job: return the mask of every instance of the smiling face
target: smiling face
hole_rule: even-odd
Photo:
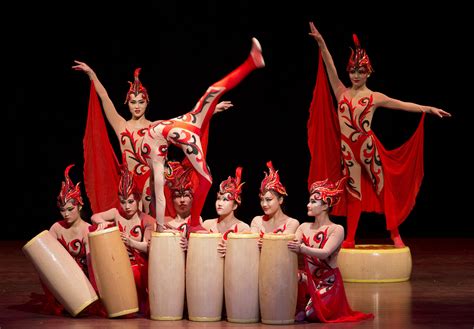
[[[277,193],[270,190],[269,190],[264,193],[264,194],[260,196],[260,204],[262,208],[262,209],[267,216],[272,217],[281,207],[282,202],[283,204],[283,197],[278,195],[277,194]]]
[[[349,69],[348,74],[349,72],[349,77],[354,88],[359,88],[366,84],[367,78],[371,75],[368,73],[368,69],[364,66],[360,67],[353,67]]]
[[[135,119],[138,119],[144,116],[148,103],[143,94],[144,93],[139,93],[136,97],[134,94],[130,94],[130,98],[128,102],[129,109],[132,115]]]

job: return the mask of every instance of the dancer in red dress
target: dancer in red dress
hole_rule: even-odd
[[[372,318],[373,314],[367,314],[352,310],[347,300],[342,277],[337,264],[337,257],[344,238],[344,228],[334,223],[330,220],[329,214],[333,206],[337,204],[344,189],[344,185],[347,178],[345,177],[335,184],[327,180],[314,182],[311,186],[309,202],[307,206],[308,215],[314,217],[314,222],[305,222],[298,227],[295,240],[288,243],[288,247],[292,252],[301,253],[304,257],[304,265],[305,269],[299,272],[299,279],[298,298],[296,320],[301,321],[305,320],[319,322],[346,322],[357,321]]]

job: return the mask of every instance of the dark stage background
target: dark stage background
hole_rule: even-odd
[[[93,68],[108,91],[120,114],[128,119],[130,115],[123,102],[135,68],[142,67],[141,79],[151,97],[147,119],[154,120],[172,118],[189,111],[208,87],[238,65],[248,56],[253,35],[261,42],[267,67],[254,72],[236,88],[222,98],[233,102],[235,108],[212,117],[207,160],[215,180],[201,216],[215,218],[214,202],[219,182],[233,174],[237,165],[243,166],[243,203],[236,216],[248,223],[260,212],[258,190],[268,160],[272,160],[289,194],[285,202],[285,213],[302,221],[311,220],[306,214],[309,155],[306,138],[306,125],[317,68],[318,45],[309,35],[308,21],[313,20],[325,38],[343,81],[350,84],[345,69],[352,44],[352,32],[357,33],[373,64],[375,72],[369,80],[368,87],[399,99],[442,108],[454,114],[450,120],[427,116],[425,123],[425,176],[414,210],[400,227],[401,237],[471,237],[473,225],[467,197],[472,186],[471,163],[468,158],[472,137],[466,112],[472,111],[468,93],[462,92],[461,74],[472,80],[472,62],[464,48],[473,40],[467,33],[467,9],[442,6],[415,11],[410,6],[385,4],[385,9],[363,8],[360,3],[347,8],[343,4],[328,6],[316,1],[292,2],[276,5],[272,2],[248,1],[199,1],[190,5],[183,2],[143,1],[124,4],[79,2],[54,6],[42,3],[31,6],[25,4],[7,11],[14,19],[14,23],[4,27],[4,96],[7,101],[7,138],[14,146],[14,155],[4,151],[4,164],[14,157],[15,170],[4,167],[4,200],[14,200],[14,206],[3,202],[6,213],[0,239],[29,239],[60,218],[56,202],[65,166],[76,163],[70,174],[74,182],[82,181],[82,140],[85,128],[90,82],[85,74],[71,70],[74,58],[86,62]],[[389,148],[395,148],[410,136],[420,119],[420,114],[378,109],[373,121],[373,130]],[[383,215],[362,214],[357,237],[389,237]],[[111,129],[108,135],[118,151],[117,138]],[[345,225],[345,218],[335,218],[336,222]],[[86,204],[85,214],[88,219],[91,211]],[[16,194],[10,193],[11,186],[15,187]]]

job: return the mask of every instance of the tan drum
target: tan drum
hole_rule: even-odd
[[[221,320],[223,301],[223,293],[224,259],[217,251],[218,245],[222,238],[222,233],[191,233],[189,239],[186,264],[186,292],[189,320],[194,321],[217,321]]]
[[[77,315],[92,303],[98,299],[97,295],[89,280],[78,264],[65,248],[46,229],[24,245],[22,249],[25,255],[30,259],[37,271],[42,281],[56,298],[73,317]]]
[[[139,311],[137,293],[132,269],[130,261],[125,245],[121,239],[118,227],[111,227],[111,228],[89,233],[89,241],[92,264],[95,278],[101,299],[105,307],[109,317],[116,317],[125,315]]]
[[[259,268],[259,298],[261,314],[261,322],[267,324],[293,324],[296,310],[297,294],[297,279],[298,261],[297,254],[289,250],[287,246],[288,242],[294,239],[295,234],[277,234],[265,233],[262,244]]]
[[[362,244],[349,249],[342,248],[339,253],[337,262],[344,282],[379,283],[387,283],[407,281],[410,279],[412,268],[412,262],[411,253],[409,247],[397,248],[392,245],[376,245]]]
[[[154,320],[181,320],[183,316],[185,293],[185,254],[180,245],[181,234],[164,232],[164,233],[153,232],[152,234],[149,255],[149,269],[148,267],[149,283],[150,318]]]
[[[259,261],[260,253],[257,242],[259,238],[259,234],[255,233],[229,233],[227,241],[227,248],[224,267],[224,292],[227,321],[241,323],[250,323],[259,322],[259,306],[258,283]]]

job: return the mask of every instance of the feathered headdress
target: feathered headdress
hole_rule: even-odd
[[[132,94],[136,96],[138,96],[138,94],[142,93],[144,98],[148,103],[149,101],[149,97],[146,89],[142,84],[139,79],[139,75],[141,70],[141,68],[137,68],[134,72],[134,81],[133,83],[129,81],[130,87],[130,88],[127,94],[126,99],[124,104],[127,104],[130,99],[130,97]]]
[[[315,199],[324,201],[330,207],[332,207],[338,203],[340,199],[340,197],[344,190],[345,183],[348,177],[349,176],[345,176],[335,183],[330,182],[326,179],[322,181],[317,181],[312,184],[310,188],[310,196],[314,196]]]
[[[185,167],[178,161],[167,161],[167,169],[165,172],[165,176],[166,182],[171,191],[176,192],[180,195],[187,191],[193,192],[193,182],[191,178],[191,175],[193,171],[193,167]]]
[[[139,190],[134,178],[134,173],[129,171],[125,153],[123,153],[122,163],[120,167],[120,180],[118,190],[118,196],[125,200],[129,198],[133,194],[138,201],[141,197],[141,191]]]
[[[75,201],[81,205],[85,204],[83,202],[79,185],[81,185],[79,181],[75,186],[72,181],[69,177],[69,172],[70,168],[74,166],[74,164],[70,164],[65,170],[64,175],[65,179],[62,183],[60,192],[57,198],[57,207],[64,207],[67,202],[74,199],[73,203],[76,204]]]
[[[235,175],[235,178],[230,176],[225,180],[221,182],[220,186],[219,187],[219,193],[223,195],[224,194],[228,193],[230,194],[229,199],[231,200],[235,200],[240,206],[241,202],[241,198],[240,196],[242,191],[241,189],[244,182],[241,183],[241,177],[242,167],[237,167]]]
[[[265,176],[261,183],[260,192],[261,195],[264,195],[267,191],[272,190],[273,190],[279,193],[279,194],[287,196],[288,195],[284,186],[281,184],[278,172],[279,171],[274,169],[271,161],[268,161],[266,164],[269,169],[268,175],[265,171]]]
[[[363,48],[361,48],[359,40],[356,34],[353,34],[353,39],[355,46],[355,50],[351,48],[351,55],[346,69],[349,71],[353,68],[365,67],[367,70],[369,74],[373,72],[373,69],[369,58],[366,52]]]

